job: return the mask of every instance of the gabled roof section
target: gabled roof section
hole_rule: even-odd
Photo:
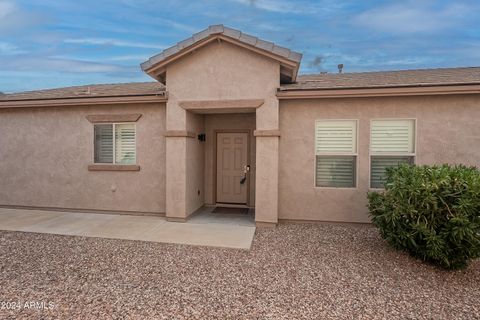
[[[273,59],[279,61],[281,66],[281,83],[295,83],[302,56],[301,53],[295,52],[283,47],[278,46],[271,42],[262,40],[258,38],[244,33],[238,30],[226,27],[222,25],[213,25],[200,32],[195,34],[191,37],[182,41],[171,47],[166,49],[159,54],[152,57],[141,65],[142,70],[155,79],[165,84],[165,78],[166,66],[170,63],[199,48],[215,40],[226,41],[240,46]]]

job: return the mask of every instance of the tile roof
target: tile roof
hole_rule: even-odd
[[[141,64],[141,67],[144,71],[174,55],[183,49],[191,46],[213,35],[222,35],[234,39],[243,43],[269,52],[300,64],[302,58],[302,54],[291,50],[287,48],[276,45],[272,42],[263,40],[251,35],[249,35],[238,30],[230,28],[220,24],[221,25],[212,25],[202,31],[195,34],[191,37],[179,42],[175,45],[164,50]]]
[[[280,91],[299,90],[315,90],[361,88],[401,87],[450,85],[465,84],[480,84],[480,67],[467,67],[465,68],[451,68],[429,69],[349,73],[335,73],[304,75],[299,75],[297,83],[281,85]],[[0,102],[30,100],[107,97],[137,96],[148,95],[165,95],[165,86],[158,82],[141,82],[137,83],[100,84],[41,90],[0,95]]]
[[[311,90],[334,89],[359,88],[405,87],[414,86],[432,86],[445,85],[468,84],[480,84],[480,67],[466,67],[464,68],[449,68],[427,69],[408,70],[348,73],[334,73],[303,75],[299,75],[296,83],[282,85],[280,91],[297,90]]]
[[[106,97],[138,96],[149,95],[165,95],[165,87],[163,84],[156,82],[139,82],[137,83],[100,84],[68,87],[15,93],[0,95],[0,102],[7,101],[33,100],[56,99],[83,98]]]

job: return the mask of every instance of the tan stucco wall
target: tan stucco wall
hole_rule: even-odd
[[[366,197],[369,180],[369,142],[370,120],[374,118],[417,118],[417,150],[416,164],[443,163],[463,163],[480,167],[480,95],[465,95],[463,96],[439,96],[331,99],[280,101],[280,125],[281,129],[279,167],[279,219],[363,222],[369,222]],[[359,119],[357,189],[314,188],[314,127],[316,119]]]
[[[247,113],[243,114],[217,114],[205,115],[205,130],[206,134],[205,149],[205,203],[210,204],[214,204],[215,189],[214,186],[214,175],[215,169],[214,160],[215,156],[214,152],[215,130],[233,130],[244,129],[249,130],[250,134],[249,138],[250,148],[249,153],[251,170],[249,174],[249,200],[248,205],[253,207],[255,204],[255,171],[256,145],[253,133],[255,129],[255,114],[251,113]]]
[[[167,112],[167,129],[192,131],[198,134],[199,126],[197,121],[192,121],[193,117],[188,112],[179,106],[180,101],[199,101],[253,99],[264,99],[263,105],[257,109],[256,129],[278,129],[278,101],[276,97],[276,90],[279,85],[279,62],[226,42],[213,42],[167,66],[166,77],[166,84],[168,93]],[[205,164],[203,166],[181,163],[173,157],[182,160],[182,156],[193,161],[202,156],[201,148],[188,147],[191,138],[167,138],[167,216],[183,218],[189,215],[202,199],[211,200],[211,189],[207,198],[198,199],[197,189],[187,190],[192,184],[196,186],[200,183],[200,176],[204,174]],[[276,222],[276,203],[272,204],[277,195],[276,184],[274,188],[262,190],[262,203],[256,207],[257,219],[264,217],[269,221]],[[258,148],[258,141],[256,147],[256,155],[269,153],[270,157],[265,157],[268,161],[262,162],[262,167],[257,166],[256,175],[264,178],[276,176],[275,165],[271,165],[269,158],[275,163],[277,150]],[[275,137],[261,138],[268,140],[279,140]]]
[[[187,118],[188,127],[190,131],[195,132],[195,138],[187,138],[187,162],[186,166],[187,170],[187,181],[186,188],[187,196],[186,198],[187,202],[186,206],[187,212],[191,213],[203,205],[205,197],[204,180],[205,154],[204,142],[200,142],[197,137],[198,134],[205,131],[204,117],[203,115],[188,113]]]
[[[49,108],[0,110],[0,205],[12,205],[122,211],[165,212],[165,140],[164,136],[165,126],[165,104],[147,105],[138,104],[129,106],[111,106],[59,107]],[[136,122],[137,156],[137,163],[142,169],[137,172],[124,172],[88,171],[87,166],[93,163],[93,125],[84,116],[95,114],[131,114],[140,112],[143,116]]]

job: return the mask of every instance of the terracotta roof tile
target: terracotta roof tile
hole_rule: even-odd
[[[74,98],[111,97],[131,96],[152,95],[165,95],[165,87],[161,83],[155,82],[144,82],[142,83],[130,83],[108,84],[100,84],[60,88],[23,92],[10,94],[0,95],[0,102],[5,101],[32,100],[55,99]]]
[[[453,85],[458,84],[480,84],[480,67],[467,67],[463,68],[449,68],[427,69],[408,70],[348,73],[333,73],[306,75],[299,75],[296,83],[282,85],[280,90],[284,91],[291,90],[314,90],[352,88],[369,88],[392,87],[421,86]]]

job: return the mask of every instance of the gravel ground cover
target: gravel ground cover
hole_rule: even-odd
[[[387,246],[372,226],[332,225],[313,225],[282,225],[274,229],[258,230],[251,251],[142,242],[0,231],[0,319],[258,319],[480,319],[480,261],[475,261],[464,271],[449,272],[421,263],[405,254],[397,252]],[[20,302],[20,309],[12,309],[12,302]]]

